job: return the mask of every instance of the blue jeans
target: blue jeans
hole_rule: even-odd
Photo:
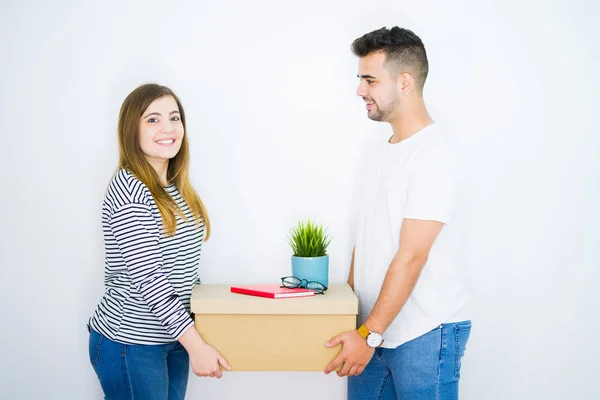
[[[411,400],[453,400],[458,399],[458,384],[460,376],[461,362],[471,330],[471,320],[463,322],[444,324],[421,336],[394,349],[377,348],[373,357],[360,376],[348,377],[348,400],[390,400],[394,399]]]
[[[162,345],[131,345],[114,342],[95,331],[91,329],[89,344],[89,354],[90,360],[102,387],[106,400],[184,400],[188,380],[189,366],[189,358],[187,352],[179,342],[175,342]]]

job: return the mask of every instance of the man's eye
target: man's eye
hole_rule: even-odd
[[[367,80],[367,83],[370,85],[374,83],[375,82],[371,80]]]
[[[170,119],[173,121],[179,121],[180,119],[180,117],[176,116],[175,116]]]

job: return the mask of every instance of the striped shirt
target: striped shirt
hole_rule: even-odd
[[[111,181],[103,203],[102,218],[105,247],[105,293],[89,322],[90,327],[113,341],[129,344],[159,344],[172,342],[178,339],[193,323],[189,313],[192,288],[198,278],[198,266],[204,235],[204,223],[195,221],[188,207],[174,184],[165,189],[190,221],[177,217],[177,230],[174,236],[163,235],[161,215],[147,186],[126,170],[120,170]]]

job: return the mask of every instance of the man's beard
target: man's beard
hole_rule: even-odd
[[[369,118],[374,121],[384,122],[388,121],[388,118],[392,115],[399,104],[399,97],[396,91],[397,90],[393,90],[390,95],[385,105],[380,105],[379,103],[375,103],[376,107],[376,110],[372,110],[375,112],[369,112],[368,115]]]

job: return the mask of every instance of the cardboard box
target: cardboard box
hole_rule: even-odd
[[[331,348],[326,348],[323,343],[341,332],[356,329],[356,318],[358,311],[358,300],[348,284],[331,285],[324,294],[307,297],[274,299],[231,293],[229,285],[199,284],[194,288],[191,300],[191,310],[195,315],[195,327],[205,341],[217,349],[228,361],[233,371],[322,371],[341,349],[341,345]]]

